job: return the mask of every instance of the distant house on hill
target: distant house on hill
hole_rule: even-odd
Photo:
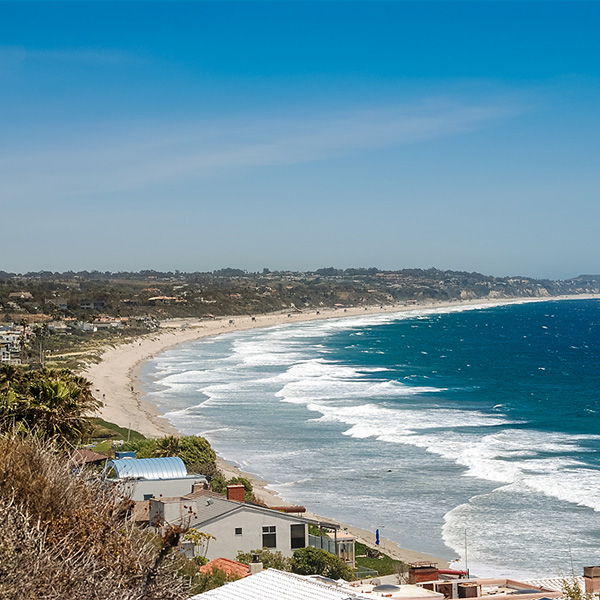
[[[13,292],[9,293],[9,298],[24,299],[33,299],[33,295],[29,292],[25,291],[19,291],[17,292]]]
[[[105,304],[105,302],[100,300],[96,300],[92,301],[84,301],[80,302],[80,309],[85,310],[100,310],[104,308]]]

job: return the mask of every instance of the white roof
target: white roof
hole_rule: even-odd
[[[273,569],[269,569],[193,597],[189,600],[203,600],[207,598],[218,600],[352,600],[356,599],[367,600],[370,596],[359,594],[342,588],[327,584],[292,573],[284,572]]]
[[[523,582],[535,586],[557,591],[563,591],[563,583],[567,582],[571,584],[577,584],[582,592],[585,593],[585,582],[583,577],[572,577],[549,578],[544,578],[529,580]]]

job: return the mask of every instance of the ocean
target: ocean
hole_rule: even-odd
[[[536,577],[581,574],[581,566],[600,564],[600,302],[595,300],[564,300],[445,308],[307,322],[223,335],[178,346],[149,361],[141,372],[146,395],[182,433],[205,435],[224,458],[263,478],[289,502],[303,505],[315,513],[375,531],[403,546],[448,559],[480,576]]]

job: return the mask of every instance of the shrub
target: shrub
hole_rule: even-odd
[[[291,559],[284,557],[280,551],[273,552],[266,549],[254,550],[247,553],[239,552],[236,558],[237,561],[246,564],[250,564],[253,560],[253,555],[258,555],[260,561],[265,569],[272,568],[284,571],[291,571]]]
[[[216,461],[216,454],[208,441],[204,438],[200,436],[165,436],[160,438],[135,440],[124,444],[121,450],[131,450],[135,451],[138,458],[148,458],[170,456],[179,456],[187,466],[199,464],[206,464],[215,465]]]
[[[292,562],[292,571],[302,575],[321,575],[336,580],[341,578],[350,581],[355,579],[352,569],[341,559],[337,556],[319,548],[310,547],[306,547],[294,551]]]
[[[90,482],[73,474],[72,465],[57,452],[55,446],[36,438],[5,434],[0,439],[0,529],[0,600],[54,598],[88,600],[179,600],[188,596],[189,579],[180,575],[181,558],[171,550],[180,537],[176,531],[171,531],[163,540],[135,527],[128,518],[131,502],[118,497],[113,490]]]

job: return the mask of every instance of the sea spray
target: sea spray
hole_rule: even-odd
[[[148,396],[182,432],[206,434],[221,454],[264,478],[289,501],[303,504],[318,513],[370,529],[383,528],[384,535],[404,546],[450,558],[463,557],[467,539],[470,569],[479,574],[561,575],[570,551],[577,566],[594,559],[600,530],[600,480],[598,406],[600,347],[600,302],[579,300],[445,309],[313,322],[226,335],[175,348],[147,363],[143,375]]]

